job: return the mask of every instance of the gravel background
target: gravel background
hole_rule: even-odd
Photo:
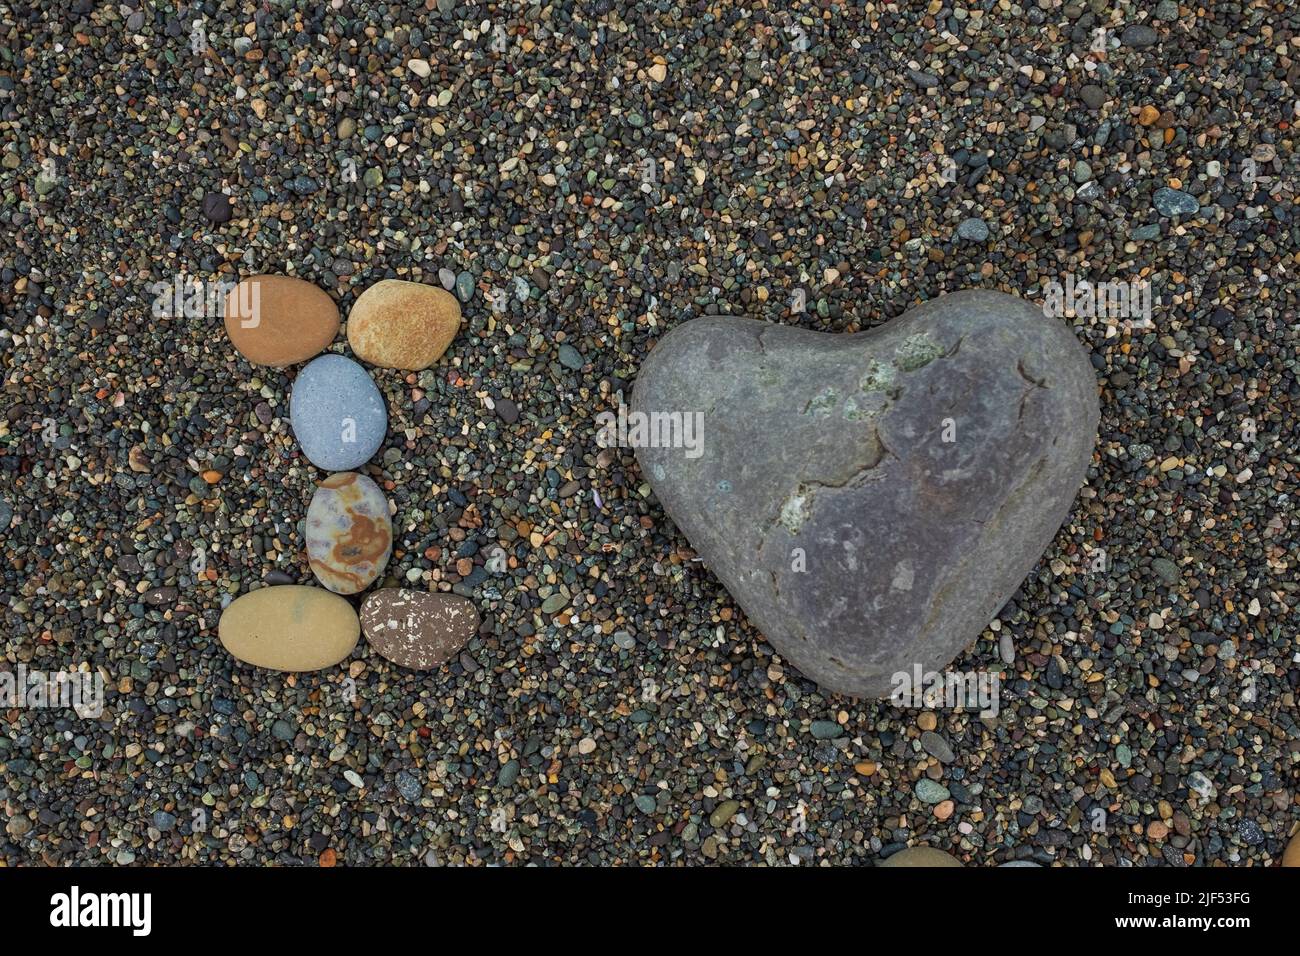
[[[322,2],[285,15],[283,5],[71,3],[0,7],[0,373],[0,526],[5,668],[90,666],[107,677],[107,708],[97,721],[59,710],[0,710],[0,859],[15,863],[867,863],[910,843],[937,846],[971,863],[1265,865],[1277,860],[1297,817],[1297,399],[1295,104],[1300,97],[1300,17],[1284,3],[1073,3],[761,4],[520,4]],[[995,719],[826,697],[775,658],[660,511],[629,452],[599,450],[595,426],[663,331],[707,309],[838,331],[871,327],[943,292],[979,285],[1036,298],[1066,276],[1152,281],[1155,328],[1130,333],[1078,318],[1104,392],[1095,464],[1071,519],[1015,599],[954,667],[1004,670],[1002,709]],[[473,596],[485,622],[458,662],[430,676],[400,671],[360,645],[346,667],[295,677],[253,671],[225,654],[214,629],[223,603],[264,581],[309,581],[300,526],[317,474],[288,432],[289,372],[250,368],[212,318],[154,318],[150,285],[183,274],[210,281],[258,272],[297,274],[333,293],[344,311],[368,284],[387,276],[458,285],[467,322],[445,358],[422,374],[375,372],[390,407],[390,435],[368,470],[397,506],[391,577]],[[509,553],[506,572],[485,567],[494,547]],[[209,50],[194,53],[193,20],[201,20]]]

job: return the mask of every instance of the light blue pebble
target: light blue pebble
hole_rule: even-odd
[[[293,384],[290,405],[290,416],[293,432],[307,458],[318,467],[328,471],[350,471],[364,465],[375,453],[383,442],[387,425],[387,412],[383,397],[367,372],[356,362],[336,354],[327,354],[314,360],[303,369]]]
[[[963,239],[974,242],[982,242],[988,239],[990,230],[988,226],[983,220],[976,217],[969,217],[961,222],[957,229],[957,234]]]

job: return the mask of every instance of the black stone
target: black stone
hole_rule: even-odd
[[[220,224],[228,222],[231,218],[232,208],[230,198],[220,193],[210,192],[205,195],[202,202],[202,211],[204,216],[213,223]]]

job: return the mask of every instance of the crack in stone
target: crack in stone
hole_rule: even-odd
[[[1023,359],[1017,361],[1017,371],[1021,378],[1032,385],[1041,388],[1050,388],[1046,378],[1038,379],[1033,377],[1025,370]]]
[[[1020,499],[1026,487],[1040,475],[1047,465],[1048,457],[1041,457],[1034,465],[1026,476],[1007,496],[994,514],[983,520],[973,519],[972,523],[978,528],[980,537],[987,539],[989,525],[994,526],[994,531],[1009,507]],[[929,633],[943,601],[960,580],[967,579],[969,575],[968,566],[974,551],[958,567],[950,571],[930,602],[930,608],[922,627],[922,633]]]
[[[851,473],[839,480],[800,475],[793,490],[782,500],[777,512],[759,530],[756,546],[756,557],[761,560],[772,533],[778,525],[785,528],[792,537],[799,534],[814,512],[814,492],[820,489],[840,490],[860,486],[887,456],[897,461],[902,461],[884,441],[878,424],[873,423],[868,454],[854,465]],[[885,404],[871,415],[876,419],[881,419],[900,398],[903,391],[891,374],[887,382],[882,381],[880,390],[888,397]],[[876,355],[870,355],[856,374],[860,392],[876,391],[861,384],[870,376],[879,376],[881,364]],[[800,414],[807,415],[819,400],[829,405],[834,404],[835,387],[828,386],[809,397]],[[765,359],[768,353],[764,338],[772,329],[765,326],[756,332],[755,342]],[[961,335],[951,349],[936,358],[949,359],[958,353],[967,336]],[[774,592],[779,598],[779,583],[775,573],[769,569]],[[1021,367],[1017,370],[1027,381],[1032,381]],[[898,368],[902,373],[919,369]],[[899,368],[895,362],[888,367]]]
[[[1049,389],[1046,378],[1036,379],[1025,370],[1023,359],[1019,359],[1017,363],[1017,374],[1030,385],[1021,394],[1018,405],[1017,418],[1017,424],[1022,423],[1024,418],[1026,402],[1036,388]]]
[[[980,523],[982,531],[986,530],[987,526],[999,522],[1011,503],[1017,500],[1022,494],[1025,488],[1043,472],[1049,459],[1045,456],[1038,459],[1029,471],[1025,478],[1011,491],[1003,502],[991,517]]]
[[[757,541],[756,556],[761,559],[771,533],[777,525],[783,526],[792,537],[800,533],[814,512],[814,492],[820,489],[839,490],[860,486],[887,455],[897,460],[897,456],[884,443],[878,426],[873,426],[873,439],[870,457],[861,461],[849,475],[837,481],[801,475],[797,481],[794,489],[783,500],[777,513],[762,526]]]
[[[887,454],[896,458],[881,439],[878,426],[873,426],[874,447],[872,457],[862,462],[848,477],[838,481],[826,479],[817,479],[805,478],[802,483],[814,488],[841,489],[858,486],[877,467]]]
[[[875,431],[876,442],[883,451],[896,461],[900,462],[903,460],[886,445],[881,434],[878,426],[876,426]]]

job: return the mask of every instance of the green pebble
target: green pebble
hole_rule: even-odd
[[[842,735],[844,731],[842,727],[837,723],[833,721],[821,720],[823,721],[814,721],[811,726],[811,733],[814,738],[821,740],[835,739]]]
[[[1152,569],[1164,584],[1170,587],[1176,586],[1181,581],[1181,575],[1177,566],[1173,561],[1165,558],[1154,558],[1151,563]]]
[[[740,803],[736,800],[727,800],[717,806],[708,819],[711,827],[718,828],[725,826],[732,818],[740,808]]]
[[[929,804],[937,804],[950,798],[950,791],[940,784],[928,778],[923,778],[917,782],[915,789],[916,795],[922,802]]]
[[[518,760],[512,759],[501,767],[498,776],[498,785],[504,787],[512,786],[516,781],[520,772],[520,766]]]
[[[581,354],[572,346],[566,343],[560,345],[559,350],[559,360],[564,366],[573,370],[581,370],[585,363]]]

